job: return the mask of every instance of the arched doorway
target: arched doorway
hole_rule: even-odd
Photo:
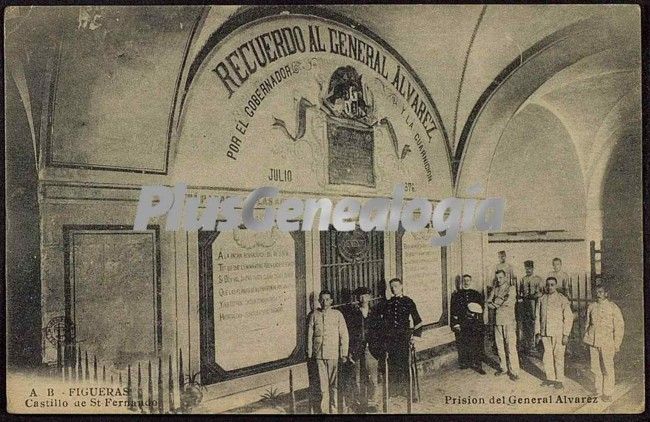
[[[640,33],[630,25],[623,24],[631,16],[618,18],[582,21],[548,37],[526,52],[500,75],[477,103],[464,128],[456,154],[455,188],[457,196],[463,196],[478,182],[485,190],[483,195],[507,197],[503,233],[494,234],[466,233],[461,236],[463,272],[482,273],[484,281],[489,282],[498,250],[510,251],[519,275],[523,274],[523,260],[534,259],[540,276],[550,270],[552,257],[561,257],[574,268],[564,268],[568,273],[589,273],[589,241],[611,243],[614,250],[603,254],[603,273],[617,292],[626,320],[630,322],[630,336],[626,335],[627,345],[638,353],[642,344],[635,341],[635,330],[642,330],[642,324],[635,323],[642,306],[629,298],[640,296],[640,284],[630,278],[641,279],[642,269],[640,254],[642,249],[641,218],[640,90]],[[622,228],[621,215],[635,223]],[[622,193],[623,186],[635,186]]]
[[[431,96],[405,60],[382,39],[343,16],[314,7],[272,7],[261,9],[243,9],[214,33],[189,67],[187,90],[180,94],[175,149],[170,177],[174,183],[184,183],[200,196],[244,197],[260,186],[274,186],[281,190],[277,198],[258,204],[258,212],[287,198],[313,199],[329,198],[333,204],[351,196],[362,202],[392,197],[396,184],[405,183],[405,199],[420,197],[436,202],[453,195],[447,135]],[[241,229],[206,236],[189,233],[189,250],[197,250],[198,277],[200,315],[191,322],[200,326],[199,341],[202,381],[210,385],[304,362],[304,323],[313,298],[323,287],[332,290],[335,306],[346,304],[345,293],[365,286],[379,299],[385,292],[384,280],[403,275],[406,293],[420,306],[431,339],[435,330],[447,329],[447,248],[430,246],[431,235],[398,235],[396,229],[367,233],[360,230],[349,232],[320,229],[318,222],[297,237],[278,231],[252,235]],[[279,343],[265,354],[247,355],[246,351],[264,347],[270,337]],[[259,270],[265,264],[284,271]],[[255,269],[240,272],[239,267],[248,265]],[[236,289],[226,283],[240,279]]]

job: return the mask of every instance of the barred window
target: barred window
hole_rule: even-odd
[[[331,225],[327,232],[321,232],[320,239],[321,261],[321,288],[331,291],[335,305],[345,304],[351,301],[351,294],[359,287],[367,287],[371,292],[374,298],[383,296],[384,264],[384,233],[375,231],[365,232],[358,227],[353,231],[345,232],[338,231]]]

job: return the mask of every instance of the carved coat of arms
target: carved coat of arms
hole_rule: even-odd
[[[328,185],[356,185],[376,188],[375,165],[375,129],[380,126],[388,133],[397,159],[402,161],[410,151],[408,143],[399,150],[398,141],[393,126],[387,118],[378,119],[373,95],[368,85],[363,83],[361,74],[352,65],[338,67],[331,75],[326,89],[321,88],[319,109],[325,116],[326,125],[327,169]],[[273,127],[280,128],[291,141],[299,141],[306,133],[306,109],[317,107],[304,97],[297,102],[297,114],[296,135],[290,134],[283,120],[274,118]]]

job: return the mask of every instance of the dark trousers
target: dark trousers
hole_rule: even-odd
[[[366,352],[354,357],[356,362],[343,365],[341,374],[345,381],[344,395],[345,399],[345,407],[354,407],[354,410],[365,411],[370,401],[375,404],[378,402],[377,396],[378,388],[378,363],[366,348]]]
[[[517,304],[519,308],[518,319],[517,319],[519,328],[518,333],[519,345],[519,349],[528,352],[536,349],[534,328],[535,326],[535,318],[536,300],[524,299],[523,301]]]
[[[320,383],[317,364],[315,359],[307,359],[307,365],[309,384],[309,409],[310,413],[315,414],[321,413],[321,400]]]
[[[455,332],[459,364],[462,367],[466,367],[470,366],[476,368],[481,368],[484,352],[484,332],[482,324],[474,323],[460,325],[461,327],[460,332]]]
[[[342,394],[342,405],[345,409],[357,406],[358,388],[356,377],[357,370],[357,365],[348,361],[344,364],[340,365],[340,381],[341,387],[339,390]]]
[[[409,372],[410,332],[402,333],[390,333],[387,337],[388,341],[386,345],[388,353],[388,366],[389,394],[392,396],[399,395],[406,396],[408,392]]]

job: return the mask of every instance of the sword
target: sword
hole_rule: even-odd
[[[412,364],[414,368],[416,393],[417,401],[418,402],[420,402],[421,398],[420,394],[419,375],[417,364],[417,356],[414,345],[411,345],[412,360]]]
[[[408,415],[412,413],[413,391],[413,362],[412,358],[413,356],[411,352],[412,348],[409,352],[408,358],[409,368],[408,375],[409,373],[408,382],[408,392],[407,411]]]
[[[389,409],[389,388],[388,381],[389,383],[388,376],[388,350],[384,354],[384,360],[383,364],[384,368],[383,379],[383,388],[384,404],[383,409],[384,413],[388,413]]]

